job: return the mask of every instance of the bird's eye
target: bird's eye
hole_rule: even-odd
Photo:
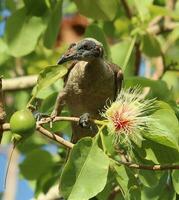
[[[84,44],[83,49],[88,50],[92,49],[91,48],[91,46],[86,44]]]
[[[68,49],[70,49],[76,45],[77,44],[74,43],[70,44],[70,45]]]

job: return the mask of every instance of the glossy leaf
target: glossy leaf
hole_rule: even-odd
[[[46,67],[43,71],[40,72],[38,79],[37,84],[33,90],[33,96],[37,96],[40,91],[44,88],[48,87],[49,86],[60,78],[64,76],[67,72],[67,68],[63,66],[55,65],[54,66],[50,66]]]
[[[6,41],[8,45],[9,53],[14,56],[17,57],[26,55],[32,52],[35,48],[39,38],[43,31],[45,27],[41,18],[34,16],[28,16],[27,17],[25,8],[21,8],[23,9],[20,9],[15,12],[8,18],[6,28]]]
[[[172,173],[172,182],[175,190],[178,195],[179,193],[179,171],[177,170],[173,170]]]
[[[74,1],[76,4],[80,13],[86,16],[97,20],[101,19],[106,20],[113,20],[115,16],[117,9],[118,4],[116,0],[105,1],[101,0],[95,1],[97,0],[74,0]]]
[[[173,18],[178,20],[179,19],[179,15],[177,11],[174,11],[165,7],[153,5],[151,5],[150,4],[149,9],[153,17],[158,16],[169,16]]]
[[[62,193],[66,199],[71,200],[87,200],[92,197],[99,193],[104,187],[106,183],[107,179],[108,170],[109,164],[109,159],[91,138],[84,138],[79,141],[74,147],[66,164],[62,173],[60,184],[60,188]],[[94,186],[95,183],[95,188]]]
[[[145,140],[143,143],[142,148],[145,149],[146,155],[142,157],[148,160],[153,162],[155,164],[166,164],[171,163],[171,164],[175,163],[179,163],[179,153],[176,149],[168,147],[169,146],[164,145],[154,142],[150,140]]]
[[[177,100],[179,97],[179,72],[167,71],[162,78],[162,80],[164,80],[167,84],[173,95],[173,99]]]
[[[150,14],[148,8],[148,6],[153,2],[150,0],[134,0],[135,4],[136,7],[139,14],[141,20],[144,21],[149,19],[150,18]]]
[[[171,182],[170,175],[166,172],[164,172],[160,179],[160,180],[157,186],[153,187],[144,187],[142,191],[142,200],[149,200],[147,199],[154,200],[174,200],[175,198],[175,193],[173,189],[170,184],[171,184]]]
[[[60,23],[62,15],[62,2],[63,2],[62,0],[58,0],[58,1],[55,6],[51,14],[50,19],[48,23],[47,29],[46,29],[44,37],[44,45],[48,48],[52,48],[54,45],[56,41],[58,33],[59,33]]]
[[[144,77],[130,76],[132,77],[127,77],[125,80],[125,86],[128,87],[133,87],[139,85],[142,87],[150,87],[151,89],[151,94],[153,98],[159,97],[157,98],[159,99],[166,100],[170,99],[170,92],[168,88],[166,83],[164,81],[160,80],[152,80]]]
[[[147,56],[152,57],[157,57],[161,55],[161,48],[159,43],[156,37],[156,36],[148,34],[145,34],[142,38],[142,50]]]
[[[158,110],[152,114],[152,116],[157,122],[156,132],[149,132],[144,134],[145,137],[152,140],[156,142],[172,148],[179,150],[178,139],[179,139],[178,130],[179,132],[178,120],[172,109],[160,109]]]
[[[130,38],[122,41],[121,42],[116,44],[111,47],[111,53],[112,61],[120,66],[123,70],[125,74],[126,75],[133,74],[134,72],[134,53],[133,49],[134,45],[134,39]],[[127,57],[128,55],[128,59]]]
[[[115,164],[113,166],[117,173],[117,174],[116,178],[120,187],[120,190],[125,200],[126,199],[130,199],[134,200],[136,197],[136,199],[140,199],[140,192],[139,183],[136,177],[135,178],[135,173],[132,169],[124,167],[123,165],[119,166]]]
[[[42,0],[37,0],[39,1],[33,0],[23,0],[28,14],[29,14],[37,16],[42,16],[47,10],[47,8],[46,1]]]
[[[158,184],[158,181],[155,171],[150,170],[146,171],[148,170],[140,170],[139,172],[139,176],[138,174],[140,180],[145,186],[149,187],[153,187]]]

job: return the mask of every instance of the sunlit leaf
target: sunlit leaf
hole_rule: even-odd
[[[110,20],[114,19],[117,9],[118,4],[116,0],[105,1],[101,0],[95,1],[97,0],[74,0],[74,1],[76,4],[80,13],[86,16],[97,20],[100,19],[106,20]]]
[[[141,199],[144,200],[174,200],[175,198],[175,193],[173,189],[170,184],[171,183],[170,176],[167,171],[166,173],[165,171],[161,177],[159,182],[157,186],[153,187],[144,187],[142,190],[142,194]]]
[[[179,150],[178,140],[179,142],[179,137],[178,133],[179,129],[178,119],[177,119],[175,114],[172,109],[160,109],[158,110],[152,114],[152,116],[156,121],[157,123],[156,132],[148,132],[144,134],[145,137],[163,145]]]
[[[173,99],[178,100],[179,98],[179,72],[167,71],[162,78],[162,80],[164,80],[167,84],[173,95]]]
[[[63,66],[55,65],[53,66],[49,66],[45,68],[42,72],[40,72],[37,82],[37,84],[33,90],[33,96],[37,96],[40,91],[44,88],[48,87],[49,86],[60,78],[64,76],[67,72],[67,68]]]
[[[179,194],[179,171],[177,170],[173,170],[172,173],[172,180],[174,188],[177,194]]]
[[[17,57],[26,55],[32,52],[35,48],[39,38],[43,31],[45,27],[43,22],[41,18],[40,17],[32,16],[31,17],[26,15],[26,11],[25,8],[21,8],[23,9],[20,9],[15,12],[8,18],[6,28],[6,41],[8,45],[9,53],[14,56]]]
[[[173,18],[178,20],[179,19],[179,15],[178,12],[176,12],[172,10],[165,7],[154,5],[150,5],[149,7],[150,13],[154,16],[152,17],[159,16],[169,16]]]
[[[82,139],[75,145],[65,166],[61,177],[60,186],[62,193],[66,199],[71,200],[87,200],[99,193],[104,187],[106,183],[107,179],[108,170],[109,164],[109,159],[91,138]],[[95,183],[95,188],[94,186]]]
[[[121,42],[116,44],[111,47],[111,53],[112,61],[117,64],[122,68],[125,75],[133,75],[134,71],[134,53],[133,49],[134,45],[134,40],[132,40],[131,38],[121,41]],[[127,58],[128,55],[128,60]]]
[[[44,37],[44,45],[48,48],[49,48],[53,47],[57,38],[58,32],[59,34],[60,23],[62,15],[62,2],[63,2],[62,0],[58,0],[58,1],[55,6],[55,7],[52,12],[50,18],[49,22],[48,23],[47,29],[46,29]]]
[[[46,1],[42,0],[37,0],[39,1],[33,0],[23,0],[28,14],[29,14],[37,16],[42,16],[47,10],[47,8]]]
[[[156,57],[161,55],[161,48],[159,43],[156,37],[156,36],[148,34],[144,34],[146,35],[143,35],[142,40],[142,50],[147,56],[152,57]]]

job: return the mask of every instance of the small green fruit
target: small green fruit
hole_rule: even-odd
[[[14,135],[15,140],[16,139],[18,138],[18,140],[23,137],[26,137],[32,134],[35,130],[36,125],[36,121],[32,113],[27,109],[23,110],[21,110],[14,113],[11,118],[10,121],[10,125],[11,131]]]

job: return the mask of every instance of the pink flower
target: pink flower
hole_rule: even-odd
[[[114,135],[114,139],[115,143],[128,142],[130,142],[131,138],[136,143],[138,138],[142,139],[141,132],[144,131],[150,130],[150,124],[155,120],[148,114],[152,111],[155,106],[155,101],[154,99],[150,100],[144,99],[144,95],[143,97],[141,93],[139,87],[137,87],[133,89],[129,88],[130,89],[122,89],[115,102],[111,103],[112,104],[108,107],[107,107],[105,111],[102,115],[108,120],[108,129],[110,133]]]

